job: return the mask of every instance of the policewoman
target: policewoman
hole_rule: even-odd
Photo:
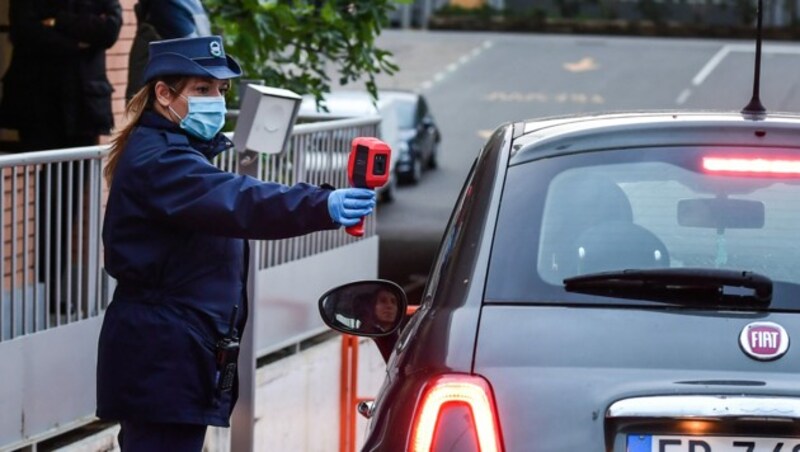
[[[110,187],[103,229],[105,268],[118,284],[107,310],[99,339],[97,375],[97,416],[121,422],[120,442],[123,452],[201,452],[207,425],[226,426],[237,397],[236,376],[230,364],[235,364],[238,339],[246,320],[247,239],[279,239],[355,224],[374,209],[375,197],[373,190],[347,188],[337,190],[305,184],[285,186],[219,170],[210,160],[233,145],[222,133],[226,110],[224,97],[231,79],[241,75],[240,65],[225,53],[219,36],[153,41],[144,73],[145,85],[127,105],[128,122],[113,139],[105,175]]]

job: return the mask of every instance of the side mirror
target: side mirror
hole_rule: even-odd
[[[324,323],[331,328],[342,333],[365,337],[380,337],[387,336],[395,332],[403,321],[406,313],[407,301],[406,295],[402,288],[393,282],[384,280],[371,280],[350,283],[330,290],[319,299],[319,310]]]

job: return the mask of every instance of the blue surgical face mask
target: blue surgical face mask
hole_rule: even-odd
[[[186,116],[181,119],[180,127],[192,135],[204,141],[209,141],[221,131],[225,124],[226,107],[224,98],[221,96],[205,97],[201,96],[191,96],[187,97],[180,95],[187,100],[188,108]],[[181,118],[170,105],[169,109],[176,117]]]

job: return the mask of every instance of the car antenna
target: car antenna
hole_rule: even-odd
[[[763,0],[758,0],[757,7],[757,30],[756,45],[755,60],[754,79],[753,92],[751,100],[744,108],[741,113],[745,115],[758,116],[765,116],[766,110],[760,100],[760,84],[761,62],[762,32]]]

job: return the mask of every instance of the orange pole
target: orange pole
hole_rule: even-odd
[[[356,452],[356,444],[357,404],[363,401],[374,400],[370,398],[358,397],[358,377],[359,337],[344,334],[342,338],[341,349],[340,392],[340,417],[339,452]],[[406,315],[413,315],[418,309],[417,305],[407,306]]]
[[[350,438],[351,452],[356,452],[356,420],[358,399],[357,395],[358,389],[358,365],[359,347],[360,345],[358,337],[352,337],[353,343],[352,341],[351,382],[351,388],[349,408],[350,412]]]
[[[348,452],[349,438],[349,434],[348,423],[350,418],[349,413],[348,406],[350,399],[350,380],[349,376],[350,368],[350,340],[351,336],[347,335],[342,335],[340,359],[341,364],[340,373],[340,419],[339,452]]]

